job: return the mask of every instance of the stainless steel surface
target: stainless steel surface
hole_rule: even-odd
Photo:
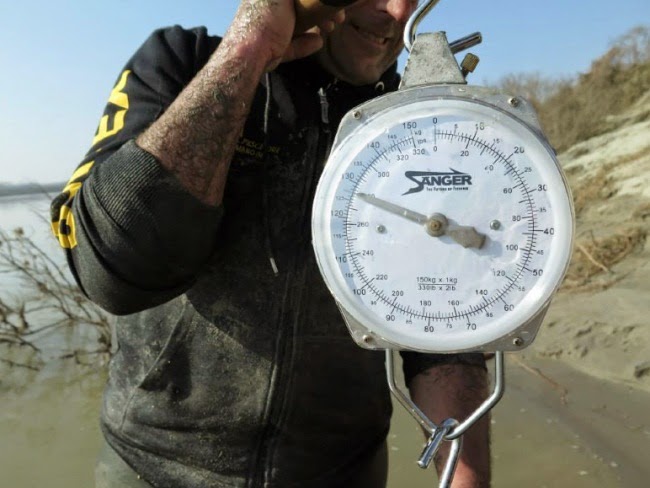
[[[450,488],[453,477],[462,447],[462,437],[460,437],[451,441],[451,446],[448,459],[442,474],[439,481],[439,488]]]
[[[435,455],[439,449],[446,436],[452,429],[458,425],[458,422],[454,419],[447,419],[438,427],[425,446],[419,460],[417,462],[418,466],[424,469],[428,468]]]
[[[470,48],[481,43],[482,41],[482,34],[479,32],[474,32],[449,44],[452,53],[456,54],[462,51]]]
[[[545,138],[541,130],[541,126],[532,105],[522,98],[517,99],[519,103],[515,107],[509,102],[513,95],[504,93],[494,88],[484,87],[464,84],[464,79],[461,83],[437,85],[433,85],[425,79],[422,79],[423,86],[418,83],[403,85],[399,91],[390,93],[372,100],[361,105],[355,109],[360,115],[356,119],[350,112],[344,117],[334,142],[333,150],[354,130],[380,112],[391,109],[397,105],[439,98],[454,98],[465,99],[490,106],[505,112],[519,119],[543,139]],[[463,78],[456,64],[457,76]],[[546,143],[550,151],[553,149]],[[427,62],[425,57],[422,62]],[[406,71],[405,76],[409,75]]]
[[[426,0],[416,9],[407,22],[404,32],[404,44],[408,52],[410,52],[415,39],[417,27],[421,21],[437,4],[440,0]]]
[[[402,81],[400,85],[400,90],[434,84],[466,84],[465,78],[462,74],[444,32],[419,34],[414,41],[404,71]]]
[[[529,345],[533,342],[550,304],[550,299],[540,310],[535,316],[506,336],[486,344],[479,348],[474,348],[470,350],[474,352],[492,352],[496,350],[503,351],[517,351]],[[401,350],[401,346],[377,335],[359,322],[341,306],[337,300],[337,303],[347,326],[354,341],[361,347],[372,350],[389,349]],[[513,340],[516,336],[524,340],[524,344],[520,346],[513,344]],[[420,352],[430,353],[432,351],[424,350],[420,350]],[[468,350],[459,350],[453,352],[468,352]]]

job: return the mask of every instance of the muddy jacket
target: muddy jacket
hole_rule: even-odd
[[[374,86],[354,87],[335,81],[308,59],[281,65],[260,87],[231,165],[222,207],[208,207],[193,197],[149,154],[131,141],[162,113],[208,60],[220,40],[200,29],[188,31],[177,27],[154,32],[119,75],[90,151],[52,207],[53,229],[67,255],[73,274],[88,297],[118,317],[116,324],[119,348],[111,362],[102,415],[102,428],[109,443],[147,482],[160,487],[343,487],[352,472],[384,443],[391,412],[382,353],[363,350],[353,343],[319,274],[310,245],[310,210],[315,186],[340,119],[352,107],[397,86],[398,77],[392,69]],[[462,360],[456,357],[410,354],[404,359],[408,378],[436,362]],[[274,257],[280,272],[276,276],[269,263],[269,254]],[[264,131],[265,108],[270,122]]]

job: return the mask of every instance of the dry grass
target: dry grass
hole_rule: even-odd
[[[650,27],[640,26],[631,30],[616,41],[609,51],[592,63],[589,72],[579,75],[575,80],[546,78],[538,74],[511,75],[501,80],[498,85],[504,90],[524,96],[529,99],[537,111],[543,128],[552,145],[560,152],[579,142],[608,131],[612,128],[607,118],[620,114],[628,109],[650,90]],[[650,117],[650,113],[639,113],[637,118],[644,119]]]
[[[610,234],[596,239],[592,232],[578,237],[567,275],[562,286],[563,291],[582,292],[593,291],[605,289],[620,281],[624,276],[615,274],[611,271],[612,266],[621,261],[631,254],[639,250],[644,246],[647,235],[646,229],[640,226],[626,226],[617,229]]]
[[[595,175],[584,178],[578,181],[572,181],[571,184],[575,213],[578,218],[587,207],[597,201],[602,201],[611,198],[615,193],[613,186],[613,179],[611,175],[611,169],[608,164],[599,169]]]

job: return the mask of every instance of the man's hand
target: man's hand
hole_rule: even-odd
[[[319,32],[331,30],[345,18],[342,12],[321,21],[317,27],[304,33],[294,34],[295,19],[294,0],[243,0],[230,27],[208,62],[159,119],[137,138],[136,142],[140,147],[154,155],[166,169],[173,173],[189,192],[208,205],[218,205],[222,200],[229,167],[237,142],[249,113],[254,94],[264,73],[276,67],[279,63],[307,56],[321,48],[323,41]]]
[[[308,56],[319,50],[324,43],[320,33],[329,33],[335,28],[337,24],[342,23],[345,17],[343,9],[329,17],[321,19],[314,27],[304,32],[295,32],[296,20],[295,0],[243,0],[225,37],[239,38],[243,41],[249,40],[257,43],[258,39],[263,39],[262,46],[265,50],[260,52],[268,61],[266,67],[267,71],[271,71],[281,63]]]
[[[414,377],[409,386],[411,398],[422,411],[438,425],[447,418],[454,418],[461,422],[471,414],[487,397],[487,374],[481,367],[459,364],[435,366]],[[482,418],[464,434],[461,453],[453,479],[452,488],[489,488],[490,481],[489,415]],[[444,442],[435,459],[437,471],[441,474],[447,459],[450,443]]]

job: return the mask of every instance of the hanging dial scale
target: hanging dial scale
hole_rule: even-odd
[[[423,2],[406,25],[405,43],[410,53],[400,89],[356,107],[344,117],[315,194],[312,227],[314,248],[322,276],[339,306],[354,340],[363,348],[386,349],[389,386],[398,399],[432,435],[418,464],[425,468],[442,441],[452,441],[451,454],[440,485],[450,484],[463,433],[498,401],[503,391],[503,351],[522,349],[532,343],[548,306],[566,271],[571,255],[574,222],[570,192],[559,164],[540,127],[533,109],[525,100],[492,89],[467,85],[465,78],[475,58],[468,54],[460,69],[453,54],[481,41],[479,33],[449,45],[443,32],[414,36],[418,22],[438,1]],[[470,418],[434,424],[395,386],[393,374],[393,350],[408,350],[429,353],[496,352],[495,391]]]

